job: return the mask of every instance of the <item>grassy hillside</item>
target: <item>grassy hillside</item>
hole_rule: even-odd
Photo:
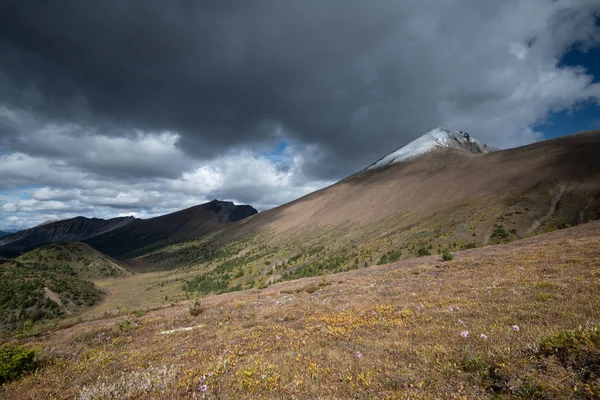
[[[104,296],[104,291],[95,286],[91,279],[121,278],[132,275],[115,261],[82,243],[59,243],[47,245],[31,251],[13,260],[5,260],[0,266],[1,279],[0,284],[0,330],[16,332],[45,321],[77,314],[81,311],[97,303]]]
[[[87,279],[94,279],[124,277],[131,274],[119,262],[103,254],[83,243],[77,242],[72,243],[57,243],[48,245],[31,251],[17,258],[20,263],[29,264],[44,264],[51,268],[58,267],[64,267],[72,269],[80,278]]]
[[[262,290],[255,289],[204,298],[192,317],[187,304],[146,313],[92,321],[26,341],[26,346],[42,348],[37,357],[44,367],[39,372],[0,388],[0,398],[112,398],[133,397],[143,399],[172,398],[325,398],[572,399],[591,399],[600,397],[600,296],[600,222],[595,222],[507,244],[454,252],[454,260],[444,262],[437,254],[333,275],[279,283]]]
[[[97,303],[101,298],[103,293],[91,282],[77,277],[76,271],[65,265],[57,265],[49,266],[45,264],[24,263],[14,260],[0,264],[0,331],[19,332],[23,333],[32,328],[33,324],[71,314]]]

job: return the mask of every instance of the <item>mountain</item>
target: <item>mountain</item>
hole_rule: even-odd
[[[213,200],[213,201],[173,213],[145,220],[136,220],[124,226],[84,241],[105,254],[120,258],[130,258],[137,253],[168,243],[192,239],[196,239],[229,223],[241,220],[257,213],[255,209],[248,205],[235,205],[231,202]]]
[[[27,251],[48,243],[59,242],[70,242],[79,241],[93,237],[100,234],[105,233],[131,223],[135,219],[132,217],[123,217],[106,220],[97,218],[76,217],[74,218],[45,224],[11,234],[0,239],[0,256],[9,257],[17,256]]]
[[[0,230],[0,238],[6,236],[10,235],[12,233],[8,232],[7,232]]]
[[[581,133],[508,150],[496,151],[462,132],[436,129],[379,161],[368,168],[333,185],[281,206],[229,225],[220,231],[202,238],[138,253],[138,259],[161,266],[195,265],[203,273],[186,287],[192,290],[228,290],[249,285],[264,285],[275,281],[342,271],[372,264],[440,252],[443,248],[460,249],[505,242],[582,223],[600,218],[600,137],[598,131]]]
[[[438,143],[439,136],[435,130],[387,156],[370,167],[335,184],[280,207],[266,211],[240,225],[238,229],[245,234],[268,231],[276,232],[281,239],[317,229],[328,231],[341,226],[357,227],[364,234],[367,227],[379,234],[417,238],[432,235],[464,241],[473,240],[479,245],[487,244],[496,225],[505,225],[507,229],[516,231],[515,236],[526,236],[538,230],[565,224],[575,225],[600,216],[600,135],[598,131],[578,134],[537,143],[519,148],[492,152],[489,147],[473,139],[465,138],[461,145],[438,145],[425,151],[413,152],[416,143]],[[401,154],[409,154],[409,158],[401,159]]]

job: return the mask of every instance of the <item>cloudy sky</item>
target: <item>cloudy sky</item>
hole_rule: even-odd
[[[217,198],[250,204],[261,210],[279,205],[347,176],[437,126],[463,130],[492,145],[507,148],[600,126],[600,2],[593,0],[431,0],[417,1],[292,0],[170,1],[135,0],[69,1],[0,0],[0,229],[15,229],[78,215],[105,217],[128,215],[147,217],[169,212]]]

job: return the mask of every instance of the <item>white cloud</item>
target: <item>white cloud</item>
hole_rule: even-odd
[[[48,212],[53,212],[53,219],[70,218],[77,215],[104,217],[131,215],[147,218],[189,207],[218,198],[252,205],[258,209],[263,210],[295,199],[332,183],[331,181],[313,181],[304,176],[302,170],[303,160],[302,150],[291,146],[277,157],[253,154],[246,150],[232,151],[213,160],[196,162],[196,168],[175,178],[158,177],[150,180],[108,179],[94,175],[81,174],[77,167],[65,166],[61,168],[44,168],[40,176],[39,166],[46,167],[52,165],[51,161],[41,157],[34,158],[26,155],[14,154],[3,156],[11,162],[0,163],[0,184],[15,184],[16,181],[42,183],[49,173],[52,177],[51,182],[59,185],[38,187],[28,190],[21,190],[21,195],[29,198],[3,203],[1,215],[12,216],[10,227],[15,227],[18,222],[30,227],[47,220]]]
[[[17,210],[17,206],[13,203],[6,203],[2,205],[2,210],[6,212],[13,212]]]

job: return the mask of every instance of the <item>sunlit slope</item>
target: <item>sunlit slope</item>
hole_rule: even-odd
[[[454,149],[439,149],[406,161],[358,173],[335,184],[280,207],[266,211],[229,225],[222,230],[202,238],[153,249],[141,253],[137,260],[164,267],[185,266],[197,268],[206,290],[218,291],[268,284],[276,281],[343,271],[392,260],[438,253],[448,246],[453,251],[504,242],[580,224],[600,218],[600,133],[593,131],[537,143],[519,148],[482,154],[476,154]]]

